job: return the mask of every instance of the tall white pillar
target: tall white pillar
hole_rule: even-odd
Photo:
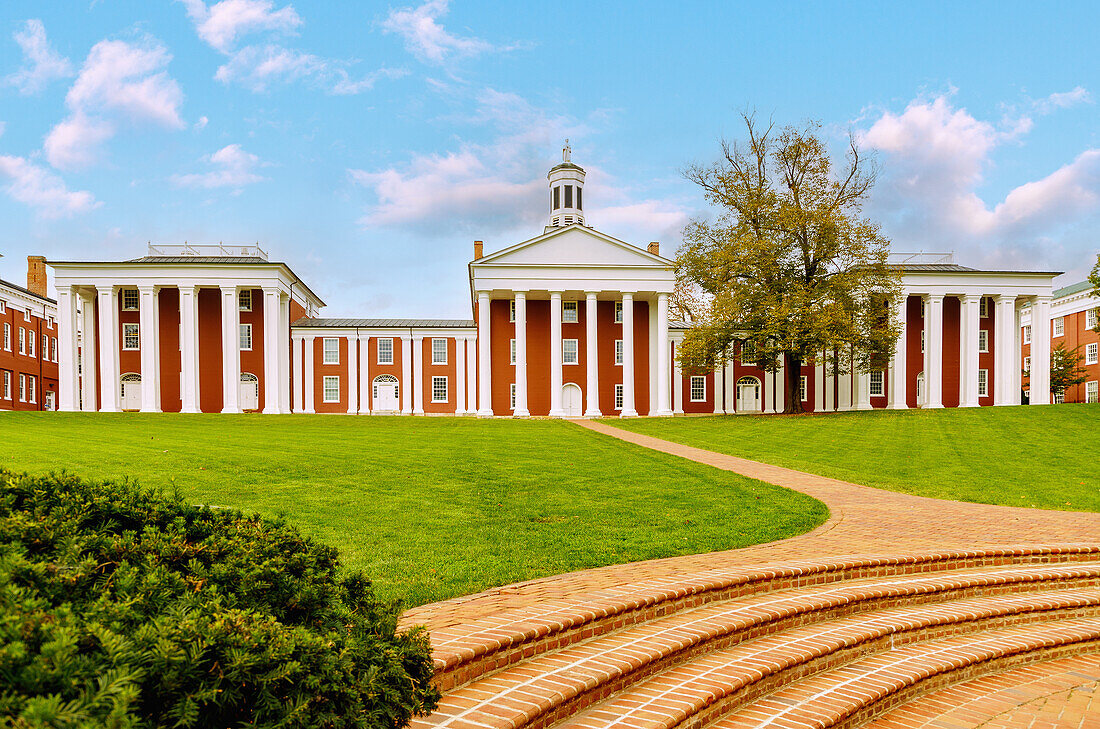
[[[80,294],[81,307],[80,362],[80,395],[79,402],[74,404],[74,410],[78,404],[80,410],[94,412],[97,408],[96,402],[97,382],[97,340],[95,332],[95,294]],[[60,329],[60,315],[63,310],[59,298],[59,351],[58,356],[60,369],[62,356],[69,351],[67,347],[76,345],[76,334],[73,330],[72,343],[66,341]]]
[[[515,300],[515,363],[514,367],[515,387],[515,407],[513,411],[513,417],[522,418],[529,416],[527,392],[527,337],[526,314],[526,292],[514,291]]]
[[[356,334],[359,351],[359,400],[357,414],[369,414],[373,406],[371,399],[374,395],[370,375],[370,336],[362,334]]]
[[[280,364],[279,369],[279,407],[281,413],[291,413],[290,343],[290,297],[286,294],[280,294],[279,338],[278,355]]]
[[[154,316],[154,299],[156,292],[154,286],[139,286],[139,338],[141,377],[141,412],[159,412],[160,408],[156,396],[156,381],[159,374],[155,353],[154,330],[156,326]]]
[[[815,353],[814,382],[814,412],[817,413],[824,411],[825,377],[825,370],[823,357],[823,353]]]
[[[221,286],[222,310],[222,326],[223,382],[223,402],[222,413],[241,413],[239,405],[240,361],[240,336],[238,294],[236,286]]]
[[[550,387],[551,403],[549,417],[564,417],[562,406],[562,292],[553,290],[550,294],[550,350],[551,354],[550,371]]]
[[[1051,302],[1050,297],[1037,297],[1032,301],[1030,397],[1029,404],[1038,405],[1050,404],[1050,348],[1051,334],[1050,330],[1051,320],[1050,314]]]
[[[591,291],[585,293],[586,299],[585,321],[586,343],[586,409],[584,415],[588,418],[601,417],[599,406],[598,347],[598,307],[597,292]]]
[[[477,413],[477,404],[476,400],[478,376],[477,375],[477,355],[476,338],[466,336],[464,339],[466,343],[467,389],[467,413]]]
[[[293,353],[293,364],[294,398],[293,411],[300,413],[305,412],[305,395],[303,361],[303,338],[296,336],[292,337]]]
[[[466,339],[457,335],[454,339],[455,349],[455,356],[454,356],[456,379],[454,390],[455,398],[455,415],[464,415],[466,411],[465,372],[465,359],[466,361],[465,349]]]
[[[860,372],[856,373],[856,395],[855,410],[872,410],[870,398],[870,371],[866,372]]]
[[[359,383],[359,355],[358,350],[359,340],[358,335],[354,334],[347,337],[348,354],[347,359],[348,405],[347,414],[357,414],[359,409],[358,387]]]
[[[408,415],[413,412],[412,396],[416,385],[414,381],[412,372],[413,356],[410,335],[401,336],[402,352],[402,376],[400,385],[401,397],[401,414]]]
[[[478,362],[477,375],[479,398],[478,417],[493,417],[491,393],[491,360],[490,337],[490,302],[489,293],[485,291],[477,292],[478,304]]]
[[[181,391],[181,413],[200,413],[198,365],[198,286],[180,286],[179,290],[180,312]]]
[[[1022,370],[1023,361],[1022,348],[1022,309],[1014,306],[1013,353],[1012,360],[1016,365],[1011,369],[1012,377],[1011,398],[1013,406],[1022,404],[1023,375]]]
[[[155,364],[154,373],[154,400],[156,412],[160,412],[162,408],[161,346],[160,328],[160,291],[158,286],[153,295],[152,318],[153,324],[152,331],[153,359]]]
[[[661,416],[671,416],[673,412],[670,403],[670,355],[668,323],[668,293],[659,293],[657,300],[657,364],[656,368],[657,394],[656,415]]]
[[[658,368],[658,314],[655,302],[651,300],[647,303],[648,319],[648,361],[647,373],[648,389],[648,410],[646,415],[655,416],[659,407]]]
[[[838,367],[842,367],[846,370],[837,376],[837,411],[851,411],[853,404],[853,388],[854,364],[850,349],[846,352],[838,351],[836,355]]]
[[[925,375],[925,382],[927,395],[924,407],[934,409],[943,407],[942,400],[943,365],[943,304],[944,296],[939,294],[925,296],[925,360],[926,364]]]
[[[621,417],[637,417],[634,398],[634,332],[633,295],[629,293],[622,293],[622,305],[623,321],[622,326],[623,336],[624,358],[622,377],[623,381],[623,407],[621,411]]]
[[[683,395],[684,383],[682,370],[679,363],[678,350],[679,342],[673,342],[672,365],[674,370],[673,377],[673,414],[684,414],[683,403]],[[712,396],[714,395],[712,386]]]
[[[304,402],[303,412],[311,414],[316,412],[315,384],[314,367],[316,356],[315,343],[316,337],[312,335],[306,335],[303,340],[304,347],[303,358],[304,365],[303,370],[302,387]]]
[[[799,377],[801,373],[788,372],[785,357],[780,356],[779,363],[779,367],[775,375],[774,413],[783,413],[785,409],[785,405],[787,389],[787,377]]]
[[[979,407],[978,390],[980,309],[981,295],[962,295],[960,299],[960,378],[959,407]]]
[[[836,372],[836,368],[837,364],[835,351],[823,353],[824,364],[826,369],[825,378],[825,385],[824,408],[826,412],[835,412],[837,409],[836,394],[838,382],[838,376]]]
[[[726,412],[725,407],[725,374],[729,364],[719,364],[714,368],[713,375],[714,404],[713,409],[714,414],[722,414]]]
[[[263,312],[264,334],[263,350],[264,362],[264,404],[262,412],[266,414],[277,414],[282,412],[279,403],[280,380],[284,377],[281,365],[283,355],[280,349],[280,291],[276,288],[264,288],[262,292],[263,298]]]
[[[413,384],[413,415],[423,415],[424,411],[423,407],[424,391],[423,362],[424,357],[423,350],[423,336],[415,336],[412,338]]]
[[[895,305],[895,315],[901,327],[901,332],[894,346],[894,351],[890,363],[890,371],[891,377],[888,409],[902,410],[907,408],[907,310],[908,292],[903,291]]]
[[[1014,382],[1013,371],[1021,365],[1015,359],[1016,322],[1015,311],[1015,296],[997,295],[993,297],[995,309],[994,325],[995,329],[995,346],[993,388],[995,406],[1015,405],[1012,390]]]
[[[101,405],[100,410],[104,412],[120,412],[119,391],[120,387],[119,358],[119,321],[117,305],[117,294],[114,287],[105,287],[97,290],[98,304],[101,365],[100,390]]]
[[[59,410],[67,412],[79,410],[77,355],[77,295],[73,286],[58,287],[57,294],[57,327],[59,346],[58,360],[59,382]],[[85,320],[84,328],[85,338],[84,350],[88,350],[89,330]],[[86,382],[88,378],[88,371],[85,367],[83,375]],[[94,396],[91,407],[85,406],[85,410],[94,410]]]

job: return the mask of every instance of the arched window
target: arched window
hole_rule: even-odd
[[[240,382],[245,383],[258,383],[258,377],[254,374],[246,372],[242,372],[240,376]]]
[[[125,373],[120,378],[120,383],[141,383],[141,375],[138,373]]]
[[[749,376],[745,376],[738,380],[737,385],[758,385],[760,384],[758,379],[754,377]]]
[[[377,384],[384,383],[397,383],[398,379],[394,375],[383,374],[375,378],[373,382]]]

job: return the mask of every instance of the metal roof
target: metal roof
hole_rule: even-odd
[[[977,269],[954,264],[887,264],[887,267],[905,272],[936,272],[959,273],[994,274],[1007,275],[1041,275],[1056,276],[1065,272],[1055,271],[1011,270],[999,270]]]
[[[193,263],[206,264],[266,264],[279,265],[279,262],[270,262],[264,258],[253,256],[198,256],[184,255],[182,256],[146,256],[125,261],[125,263],[150,263],[183,264]]]
[[[33,292],[24,287],[2,279],[0,279],[0,285],[6,286],[14,289],[24,294],[51,304],[56,305],[56,300]]]
[[[1052,294],[1053,298],[1059,298],[1086,291],[1092,288],[1092,284],[1087,280],[1054,290]]]
[[[477,325],[473,320],[435,319],[367,319],[345,318],[310,318],[304,317],[292,323],[293,327],[321,328],[332,327],[391,328],[473,328]]]

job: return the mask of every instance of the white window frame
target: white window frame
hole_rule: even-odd
[[[510,364],[514,366],[517,362],[516,343],[516,339],[512,338],[510,341]]]
[[[48,334],[43,334],[43,339],[42,346],[40,351],[42,360],[50,361],[50,349],[49,347],[50,339]]]
[[[19,329],[19,334],[18,338],[19,342],[19,355],[26,355],[25,328],[21,327]]]
[[[741,343],[739,357],[741,364],[745,366],[755,366],[755,346],[752,342],[746,341]]]
[[[1022,340],[1022,344],[1031,344],[1032,332],[1031,325],[1025,325],[1023,328]]]
[[[988,297],[982,296],[980,299],[979,310],[979,314],[980,318],[989,318],[989,308],[988,304],[989,300]]]
[[[978,369],[978,397],[988,397],[988,369]]]
[[[579,319],[578,310],[578,301],[563,301],[562,323],[578,323]]]
[[[1086,383],[1085,392],[1085,403],[1093,403],[1100,402],[1100,381],[1094,380]]]
[[[6,313],[6,303],[4,300],[0,300],[0,314],[2,314]]]
[[[1052,321],[1052,338],[1055,338],[1064,336],[1064,325],[1065,319],[1064,315],[1059,317],[1055,317]]]
[[[1063,404],[1065,401],[1065,393],[1064,388],[1055,391],[1054,396],[1054,400],[1055,404]]]
[[[562,339],[562,365],[574,365],[579,364],[579,339]]]
[[[705,376],[699,375],[691,375],[689,383],[689,398],[690,402],[706,402],[706,380]]]
[[[11,336],[11,324],[6,322],[5,321],[3,332],[3,349],[7,351],[12,351]]]
[[[2,374],[2,395],[4,400],[12,400],[11,391],[11,371],[4,370]]]
[[[1095,329],[1097,325],[1097,308],[1086,309],[1086,329]]]
[[[447,338],[438,338],[432,337],[432,365],[444,365],[448,364],[448,342]],[[442,346],[441,357],[437,356],[441,352],[436,348],[440,345]]]
[[[624,400],[624,393],[623,384],[619,383],[614,386],[614,405],[613,409],[619,411],[623,410]]]
[[[510,409],[514,411],[516,407],[516,383],[510,383]]]
[[[124,322],[122,326],[123,333],[122,340],[122,350],[127,351],[136,351],[140,349],[140,324],[135,322]],[[130,347],[128,340],[132,337],[134,340],[134,345]]]
[[[1094,365],[1100,363],[1100,344],[1096,343],[1088,343],[1085,348],[1085,365]]]
[[[56,363],[58,361],[57,356],[58,347],[57,346],[57,337],[51,337],[51,360]]]
[[[882,370],[874,370],[869,373],[869,396],[882,397],[885,393],[885,372]],[[877,376],[877,384],[876,381],[876,374]]]
[[[26,375],[21,373],[19,376],[19,402],[26,402],[25,396],[26,390]]]
[[[122,303],[122,311],[138,311],[140,306],[140,293],[137,289],[125,288],[120,291],[120,296]],[[132,306],[128,303],[131,296],[133,301]]]
[[[382,365],[392,365],[394,362],[394,348],[393,344],[394,340],[392,337],[381,337],[377,339],[377,364]],[[383,359],[383,342],[388,343],[388,358]]]
[[[980,329],[978,333],[978,353],[989,353],[988,338],[989,330]]]
[[[34,358],[36,355],[35,351],[36,345],[36,339],[35,334],[31,329],[26,330],[27,350],[27,356]]]
[[[447,376],[432,376],[432,380],[431,384],[432,388],[432,403],[445,403],[449,402],[449,385]],[[441,385],[442,391],[442,397],[439,397],[439,389]]]
[[[340,377],[337,375],[324,375],[322,381],[322,395],[324,403],[338,403],[340,400]],[[329,398],[329,386],[335,382],[335,398]]]
[[[33,375],[27,375],[27,392],[28,396],[27,401],[29,403],[36,403],[36,377]]]
[[[623,323],[623,301],[615,301],[614,304],[614,323],[619,324]]]
[[[327,365],[336,365],[340,364],[340,338],[334,337],[324,337],[322,340],[322,364]],[[330,350],[330,343],[334,344],[334,348]],[[329,358],[331,353],[332,359]]]
[[[248,323],[239,323],[239,346],[241,351],[252,351],[252,324]]]
[[[1030,373],[1031,369],[1031,357],[1026,355],[1023,359],[1023,368],[1026,373]]]
[[[799,386],[799,396],[800,402],[806,402],[808,399],[808,376],[804,375],[800,375]]]
[[[238,311],[243,312],[252,312],[253,310],[252,290],[246,288],[238,291]]]
[[[513,297],[509,302],[509,322],[515,323],[516,319],[516,302]]]
[[[920,352],[923,354],[925,351],[925,332],[922,328],[921,333],[920,340]]]
[[[621,367],[624,363],[625,357],[625,351],[624,340],[620,339],[615,340],[614,364]]]

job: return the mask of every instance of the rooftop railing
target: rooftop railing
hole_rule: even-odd
[[[150,243],[148,247],[148,256],[158,257],[181,256],[194,256],[257,257],[268,261],[268,253],[257,245],[249,245],[239,246],[220,244],[197,245],[186,243],[179,245],[154,245]]]
[[[892,265],[918,265],[941,264],[955,264],[955,258],[954,252],[905,252],[891,253],[888,258],[888,263]]]

